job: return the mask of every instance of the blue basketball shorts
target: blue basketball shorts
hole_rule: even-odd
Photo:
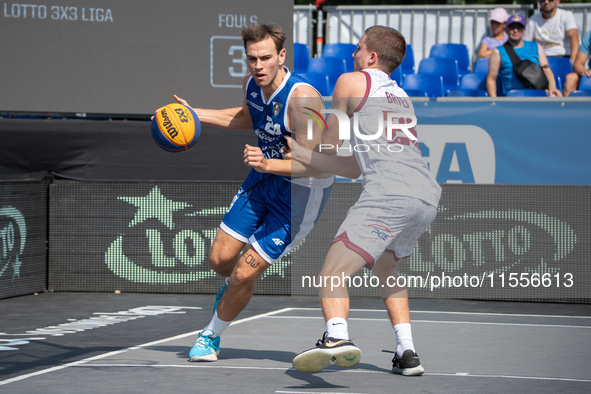
[[[312,229],[318,220],[330,193],[332,182],[323,182],[323,187],[311,187],[303,186],[287,180],[283,177],[269,174],[262,174],[252,170],[233,199],[232,203],[220,226],[223,231],[241,242],[250,243],[260,256],[269,264],[273,264],[295,248]]]

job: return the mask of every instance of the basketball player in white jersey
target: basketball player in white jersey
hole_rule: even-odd
[[[407,95],[389,76],[404,58],[406,50],[405,38],[397,31],[388,27],[374,26],[366,30],[354,54],[355,71],[341,76],[335,86],[332,108],[342,111],[351,117],[351,145],[357,148],[352,156],[330,156],[304,148],[294,140],[288,139],[289,150],[285,150],[284,156],[326,172],[356,179],[363,174],[363,192],[356,204],[350,209],[335,238],[319,277],[350,277],[367,264],[383,285],[381,294],[396,335],[396,354],[393,360],[393,372],[409,376],[422,374],[424,370],[416,353],[412,338],[406,289],[389,286],[397,276],[395,269],[400,260],[410,255],[419,238],[436,216],[441,190],[421,156],[414,128],[391,130],[388,136],[385,129],[377,139],[368,140],[368,136],[376,135],[376,130],[380,131],[380,123],[408,123],[414,119],[414,109]],[[349,308],[349,299],[345,279],[341,286],[332,290],[327,286],[320,289],[321,304],[326,323],[327,331],[315,347],[299,354],[293,360],[294,368],[304,372],[318,372],[332,363],[341,367],[351,367],[359,362],[362,353],[349,339],[347,320]],[[336,149],[343,141],[339,139],[339,123],[336,116],[330,115],[327,120],[328,128],[322,133],[323,151],[328,147]],[[354,132],[354,118],[358,119],[358,133]]]

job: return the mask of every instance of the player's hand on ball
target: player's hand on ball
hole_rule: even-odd
[[[262,153],[262,150],[258,147],[254,147],[247,144],[246,143],[244,151],[244,163],[249,166],[253,167],[257,172],[266,172],[267,163],[266,159]]]
[[[183,99],[175,95],[173,95],[174,98],[178,103],[186,106],[192,108],[185,99]]]

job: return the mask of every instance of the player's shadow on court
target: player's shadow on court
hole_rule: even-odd
[[[345,370],[337,367],[330,367],[318,373],[311,374],[300,372],[292,368],[284,372],[291,377],[302,381],[306,383],[305,385],[294,386],[285,386],[286,389],[308,389],[331,388],[349,388],[349,386],[338,385],[326,381],[324,377],[330,376],[329,374]],[[353,368],[358,369],[362,369],[387,373],[391,371],[371,364],[360,363]]]
[[[296,353],[283,351],[269,350],[263,350],[243,349],[223,347],[220,352],[219,360],[230,360],[234,359],[255,360],[270,360],[287,363],[291,364],[292,359],[295,357]],[[188,356],[190,348],[183,346],[157,346],[150,350],[156,350],[171,353],[176,352],[178,358],[184,359],[188,359]]]

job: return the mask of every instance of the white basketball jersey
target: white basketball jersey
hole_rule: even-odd
[[[431,173],[418,148],[418,141],[413,141],[401,130],[392,129],[392,124],[403,123],[410,123],[411,119],[400,115],[407,114],[414,114],[414,108],[406,93],[385,72],[375,69],[366,69],[362,71],[368,80],[365,95],[351,120],[351,134],[353,150],[363,175],[364,191],[373,195],[390,196],[394,195],[415,197],[435,206],[439,203],[441,188]],[[414,128],[409,128],[409,132],[416,137],[417,133]]]

